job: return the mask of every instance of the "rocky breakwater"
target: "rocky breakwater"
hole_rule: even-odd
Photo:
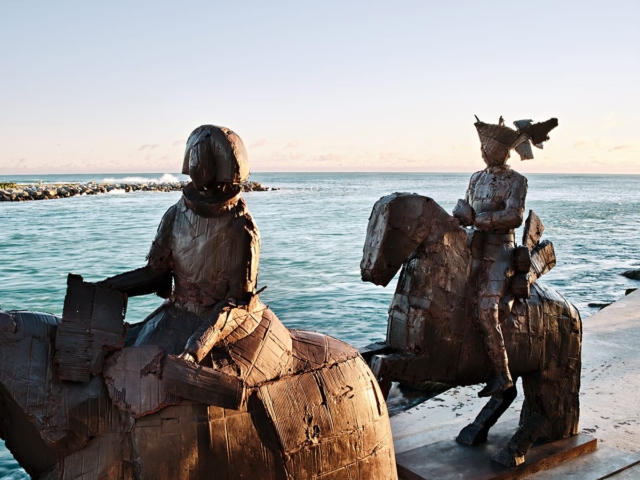
[[[43,200],[63,198],[81,195],[93,195],[111,193],[125,193],[143,191],[166,192],[180,191],[188,182],[142,183],[96,183],[92,182],[84,184],[50,184],[28,185],[8,184],[0,185],[0,201],[18,201]],[[266,187],[258,182],[245,182],[242,186],[244,192],[278,190],[277,188]]]

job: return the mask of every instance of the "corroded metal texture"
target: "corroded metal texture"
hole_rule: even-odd
[[[362,279],[380,285],[386,286],[402,266],[409,254],[413,252],[424,240],[430,230],[429,226],[431,222],[448,221],[457,226],[455,219],[446,217],[446,212],[432,200],[418,195],[408,196],[403,196],[402,201],[397,201],[397,194],[381,198],[375,205],[370,217],[361,266]]]
[[[522,377],[526,397],[520,428],[506,447],[493,457],[502,464],[521,464],[528,448],[538,437],[559,438],[577,433],[579,410],[579,387],[581,356],[581,319],[575,308],[555,292],[534,282],[556,264],[552,242],[540,241],[544,227],[535,213],[529,212],[522,247],[516,247],[514,229],[522,225],[527,189],[527,179],[505,165],[510,149],[527,139],[542,141],[558,121],[553,119],[542,124],[533,124],[528,120],[515,123],[519,131],[500,125],[476,124],[481,138],[483,157],[488,168],[472,175],[465,199],[459,200],[451,217],[431,199],[414,194],[397,193],[380,199],[374,207],[369,222],[361,266],[363,279],[385,286],[402,263],[402,270],[390,308],[386,343],[392,352],[373,356],[372,367],[386,393],[392,380],[418,385],[428,380],[453,385],[488,384],[478,395],[493,397],[476,421],[460,433],[459,442],[477,443],[485,440],[487,431],[516,396],[513,378]]]
[[[64,303],[63,316],[64,320],[57,330],[55,361],[58,365],[60,379],[87,382],[92,375],[101,373],[105,354],[111,351],[123,348],[125,342],[123,321],[126,309],[126,298],[121,292],[82,281],[82,276],[69,275],[68,280],[69,289]]]
[[[188,167],[193,181],[184,188],[182,197],[163,217],[144,267],[92,284],[70,275],[63,318],[29,312],[0,312],[0,436],[26,471],[34,477],[49,479],[244,479],[396,479],[395,459],[386,403],[375,377],[355,348],[323,334],[287,329],[256,293],[260,236],[236,184],[248,167],[240,138],[226,129],[205,126],[195,131],[187,146]],[[127,297],[155,292],[167,301],[139,325],[122,324]]]
[[[396,479],[395,461],[386,405],[378,384],[355,348],[319,333],[287,330],[270,310],[264,309],[262,319],[263,329],[228,344],[228,348],[214,347],[211,358],[232,357],[224,369],[220,360],[208,367],[174,357],[162,357],[161,346],[128,346],[108,356],[103,375],[92,376],[89,383],[62,381],[51,362],[55,349],[55,334],[61,318],[30,312],[0,312],[0,433],[19,463],[34,477],[54,479],[87,478],[177,478],[190,479],[213,478],[252,478],[293,479],[337,478],[376,479]],[[272,339],[259,340],[263,334]]]
[[[431,199],[421,196],[426,212],[423,216],[428,226],[423,240],[405,261],[389,311],[389,321],[386,342],[392,353],[372,357],[372,368],[385,392],[392,380],[418,386],[427,380],[452,385],[470,385],[490,381],[493,375],[493,367],[484,345],[483,332],[477,328],[478,285],[483,262],[483,246],[477,243],[483,232],[464,229]],[[513,378],[522,377],[526,399],[522,412],[522,425],[507,448],[506,458],[498,458],[503,463],[519,463],[533,441],[540,437],[555,439],[574,434],[578,431],[582,325],[578,311],[556,291],[537,283],[530,284],[530,298],[518,298],[508,290],[498,308],[499,321]],[[470,442],[482,438],[497,419],[493,411],[504,409],[513,400],[506,390],[504,394],[493,397],[481,417],[494,419],[492,424],[480,419],[468,436]],[[380,201],[369,224],[368,236],[384,229],[385,219],[374,214],[386,204],[406,201],[414,204],[419,196],[412,194],[395,194]],[[547,270],[553,264],[535,251],[548,252],[552,247],[551,243],[542,242],[533,250],[530,276],[533,282],[538,278],[537,272]],[[363,264],[367,276],[379,284],[375,257]],[[544,267],[536,266],[538,254]]]

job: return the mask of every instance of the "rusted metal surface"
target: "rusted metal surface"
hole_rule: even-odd
[[[245,150],[239,137],[225,128],[202,126],[189,139],[184,163],[193,180],[184,188],[182,198],[164,215],[144,267],[91,284],[71,275],[62,318],[29,312],[0,312],[0,435],[21,465],[34,477],[49,479],[242,479],[397,479],[395,459],[386,403],[374,375],[354,347],[316,332],[289,331],[269,308],[260,302],[256,289],[261,236],[240,193],[239,183],[249,174]],[[143,322],[124,329],[123,312],[127,297],[155,292],[167,301]]]
[[[109,357],[103,376],[113,403],[121,410],[128,412],[135,418],[141,417],[160,410],[166,406],[179,403],[180,397],[170,392],[161,378],[163,371],[162,365],[164,353],[159,346],[146,345],[138,347],[128,347],[118,351]]]
[[[505,164],[510,150],[528,139],[539,142],[558,121],[553,120],[535,125],[530,121],[516,122],[517,131],[502,125],[476,124],[481,142],[481,152],[487,168],[472,175],[465,198],[459,201],[451,216],[429,198],[414,194],[398,193],[380,199],[373,208],[368,227],[361,266],[362,278],[384,286],[402,264],[402,270],[390,308],[386,343],[391,351],[371,357],[371,365],[385,393],[393,380],[416,386],[428,380],[455,386],[488,382],[479,395],[492,397],[477,419],[460,434],[459,442],[476,443],[485,441],[487,432],[516,396],[512,380],[522,376],[526,399],[522,411],[521,426],[506,446],[494,455],[494,460],[509,465],[521,463],[532,442],[541,437],[556,439],[576,434],[578,429],[582,326],[578,311],[556,292],[534,282],[556,264],[552,242],[540,241],[543,229],[541,220],[531,211],[521,248],[515,245],[514,229],[522,224],[527,190],[527,180]],[[403,261],[387,252],[395,251],[405,257]],[[420,226],[405,223],[419,221]]]
[[[527,247],[527,249],[531,251],[539,242],[545,228],[541,220],[533,210],[530,210],[527,220],[526,219],[523,235],[522,244]]]
[[[95,375],[101,373],[105,354],[110,351],[123,348],[125,340],[124,336],[125,332],[123,323],[126,310],[126,297],[119,291],[83,281],[82,277],[77,275],[68,275],[68,288],[63,310],[63,320],[57,331],[55,361],[59,367],[59,375],[61,380],[88,382],[91,374]]]

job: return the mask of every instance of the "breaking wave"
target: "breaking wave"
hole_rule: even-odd
[[[104,178],[101,183],[171,183],[178,182],[181,180],[173,174],[165,173],[158,178],[145,177],[139,176],[113,177]]]

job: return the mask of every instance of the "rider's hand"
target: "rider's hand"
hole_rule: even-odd
[[[463,199],[459,199],[457,204],[453,211],[453,216],[458,219],[462,226],[470,226],[474,224],[475,213],[473,208],[467,201]]]

